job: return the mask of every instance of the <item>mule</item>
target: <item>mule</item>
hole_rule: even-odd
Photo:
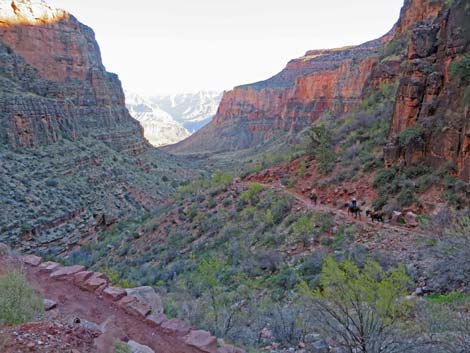
[[[355,207],[353,204],[347,203],[345,205],[345,209],[346,207],[348,211],[348,215],[352,214],[356,218],[362,219],[361,218],[362,211],[360,207],[356,205]]]
[[[384,215],[386,215],[382,212],[366,210],[366,215],[371,217],[372,222],[376,221],[379,222],[384,223]]]

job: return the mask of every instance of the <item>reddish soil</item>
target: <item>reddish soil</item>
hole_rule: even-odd
[[[362,206],[371,205],[372,201],[378,197],[377,191],[372,186],[372,181],[374,177],[372,174],[363,179],[352,181],[347,180],[338,185],[333,185],[326,180],[327,178],[319,173],[316,168],[314,161],[304,157],[282,165],[272,167],[255,174],[251,175],[244,179],[245,181],[258,182],[264,184],[280,186],[283,178],[290,180],[296,180],[295,184],[291,189],[296,193],[308,197],[313,189],[316,191],[319,203],[329,205],[335,207],[340,207],[355,197]],[[303,161],[306,167],[305,171],[301,172],[300,166]]]
[[[175,337],[169,336],[126,313],[112,303],[93,293],[85,291],[66,281],[51,279],[47,273],[41,273],[38,268],[26,266],[27,276],[32,285],[47,299],[53,300],[58,303],[57,308],[47,312],[47,322],[29,324],[0,330],[0,348],[3,343],[6,348],[0,349],[1,353],[33,352],[50,353],[113,353],[116,340],[133,340],[150,347],[157,353],[202,353],[198,350],[187,346]],[[92,329],[88,330],[84,320],[95,324],[104,332],[100,335]],[[68,346],[59,347],[53,342],[67,342]],[[80,318],[81,324],[73,324],[76,318]],[[51,343],[39,346],[38,341]],[[19,336],[22,342],[17,341]],[[26,340],[20,337],[28,337]],[[30,342],[31,348],[27,346]],[[96,349],[92,348],[95,344]]]

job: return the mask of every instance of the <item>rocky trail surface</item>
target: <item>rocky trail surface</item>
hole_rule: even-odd
[[[174,319],[168,320],[163,313],[161,300],[151,287],[142,287],[125,290],[111,285],[104,274],[88,271],[82,266],[65,266],[52,262],[44,262],[37,256],[30,255],[13,261],[18,266],[22,266],[31,284],[45,298],[46,320],[36,323],[30,323],[17,327],[0,329],[0,335],[3,339],[2,353],[30,352],[51,353],[55,352],[80,353],[114,353],[116,340],[127,342],[133,353],[244,353],[241,350],[225,343],[205,331],[193,329],[180,320]]]

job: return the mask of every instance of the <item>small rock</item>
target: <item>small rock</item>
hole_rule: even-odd
[[[145,320],[146,323],[152,326],[160,326],[165,322],[169,320],[165,314],[152,314],[148,316],[147,316]]]
[[[217,338],[211,335],[208,331],[198,330],[192,330],[184,339],[185,343],[190,346],[197,348],[203,352],[212,353],[217,353]]]
[[[73,280],[74,284],[80,286],[84,285],[84,283],[95,273],[91,271],[82,271],[75,274],[74,273]]]
[[[57,302],[48,299],[44,299],[43,302],[44,307],[45,311],[49,311],[57,307]]]
[[[108,299],[114,301],[118,301],[124,297],[125,295],[126,297],[126,292],[124,289],[115,287],[113,286],[109,286],[103,290],[103,296]]]
[[[418,225],[418,217],[415,213],[411,212],[407,212],[405,216],[405,221],[407,226],[412,227],[417,227]]]
[[[144,287],[139,287],[126,289],[127,295],[135,298],[151,307],[152,313],[158,314],[159,313],[163,313],[163,307],[161,299],[159,295],[155,291],[152,287],[146,286],[142,286]]]
[[[134,341],[130,340],[128,343],[128,347],[130,348],[132,353],[155,353],[150,347],[142,345]]]
[[[38,256],[32,255],[22,256],[22,262],[26,264],[31,266],[36,267],[40,265],[42,261],[42,258]]]
[[[108,281],[104,278],[103,278],[101,273],[94,272],[84,283],[82,287],[89,291],[94,292],[100,288],[107,285]]]
[[[418,296],[422,296],[424,295],[424,291],[423,288],[419,287],[417,289],[416,287],[415,294]]]
[[[52,272],[60,268],[61,266],[60,264],[56,262],[48,261],[49,262],[45,262],[39,265],[39,268],[41,272]]]
[[[58,279],[62,280],[67,279],[72,280],[74,275],[85,270],[85,267],[80,265],[76,265],[72,266],[65,266],[58,269],[52,272],[49,277],[52,279]]]
[[[177,319],[172,319],[170,320],[165,322],[160,326],[162,327],[164,332],[168,334],[170,334],[178,336],[183,336],[188,334],[190,329],[188,325],[182,321]]]

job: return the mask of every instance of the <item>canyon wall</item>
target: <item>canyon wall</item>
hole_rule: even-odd
[[[215,118],[210,124],[186,140],[167,149],[173,153],[219,152],[253,147],[282,134],[298,132],[315,121],[326,111],[336,117],[354,110],[362,100],[385,83],[400,80],[389,136],[389,143],[385,149],[386,165],[424,162],[436,168],[446,161],[454,161],[457,167],[456,173],[466,180],[470,180],[469,159],[468,109],[463,102],[465,83],[449,77],[449,66],[469,51],[469,3],[464,0],[445,2],[441,0],[406,0],[402,9],[399,20],[389,33],[378,39],[359,46],[339,49],[309,51],[302,57],[291,61],[283,71],[268,80],[238,87],[225,93]],[[423,144],[401,147],[398,137],[403,131],[418,125],[427,125]],[[440,126],[436,130],[431,126]]]
[[[402,63],[400,73],[401,77],[395,103],[395,107],[389,133],[389,143],[385,149],[385,160],[387,165],[399,164],[424,163],[436,170],[447,162],[455,164],[455,174],[465,180],[470,182],[470,126],[469,103],[464,101],[465,88],[469,83],[459,77],[450,76],[450,68],[470,53],[470,4],[466,1],[455,1],[452,7],[443,10],[435,20],[419,24],[410,31],[407,46],[407,54]],[[405,144],[406,134],[412,140]]]
[[[1,93],[0,104],[1,118],[0,141],[11,148],[32,147],[54,143],[63,138],[74,140],[80,137],[89,136],[97,138],[106,142],[115,149],[140,153],[146,146],[140,126],[129,114],[125,106],[124,94],[117,75],[106,72],[101,60],[101,55],[93,31],[67,12],[50,7],[41,1],[14,0],[2,2],[0,6],[0,87]]]
[[[139,218],[162,205],[183,179],[192,173],[188,163],[183,164],[189,168],[181,168],[178,160],[151,147],[144,138],[140,124],[132,118],[126,108],[124,94],[117,75],[107,72],[102,62],[99,48],[92,30],[64,11],[53,8],[38,0],[0,1],[0,210],[0,240],[24,251],[56,254],[84,243],[108,230],[121,221]]]

